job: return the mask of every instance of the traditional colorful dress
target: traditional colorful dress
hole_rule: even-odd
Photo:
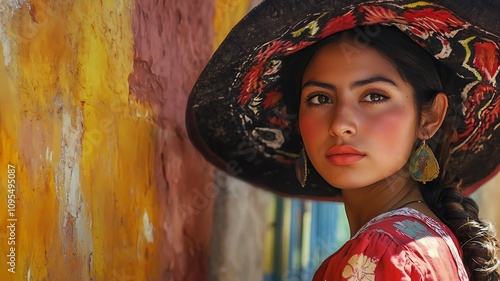
[[[442,223],[438,222],[418,211],[408,208],[404,208],[382,214],[373,219],[364,226],[342,247],[334,254],[325,260],[314,276],[313,281],[334,281],[345,280],[349,281],[398,280],[439,280],[443,281],[454,280],[465,281],[469,279],[461,258],[462,253],[458,242],[449,228]]]

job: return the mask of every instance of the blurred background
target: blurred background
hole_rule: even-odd
[[[350,236],[342,204],[277,197],[226,175],[210,166],[192,146],[186,136],[184,118],[186,99],[199,73],[231,27],[259,2],[248,0],[74,0],[2,0],[0,7],[0,280],[267,280],[310,280],[315,270],[324,259],[335,252]],[[482,216],[500,228],[500,176],[491,180],[473,196],[479,202]],[[15,179],[15,188],[8,188],[8,179]],[[7,199],[14,193],[14,203]],[[15,228],[6,228],[14,222]]]

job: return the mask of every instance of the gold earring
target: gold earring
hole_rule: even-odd
[[[410,160],[410,172],[413,179],[424,184],[433,180],[438,177],[440,168],[437,160],[433,152],[430,148],[426,143],[426,140],[423,140],[421,146],[415,151]]]
[[[307,156],[306,152],[304,148],[302,148],[299,154],[299,156],[295,164],[295,168],[296,176],[300,183],[303,188],[305,187],[307,179],[308,173],[307,160]]]

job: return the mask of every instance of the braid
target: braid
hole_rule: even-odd
[[[431,146],[437,142],[435,151],[441,168],[440,176],[435,180],[424,185],[419,182],[419,187],[424,199],[430,208],[453,232],[460,243],[462,248],[464,265],[467,269],[472,280],[477,281],[488,281],[499,280],[499,271],[500,261],[496,256],[496,252],[499,248],[499,244],[495,236],[495,228],[489,223],[481,220],[478,216],[479,210],[478,206],[474,200],[463,196],[460,191],[461,184],[461,180],[452,173],[449,167],[448,162],[450,155],[450,148],[452,141],[456,135],[453,117],[456,115],[450,106],[450,111],[438,133],[435,137],[441,136],[439,142],[431,141]]]

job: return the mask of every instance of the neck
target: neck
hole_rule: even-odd
[[[405,173],[395,173],[395,174],[378,182],[366,187],[353,189],[342,189],[346,212],[349,222],[351,237],[364,225],[369,221],[375,217],[386,212],[400,208],[405,205],[409,205],[416,202],[411,201],[424,200],[416,183]]]

